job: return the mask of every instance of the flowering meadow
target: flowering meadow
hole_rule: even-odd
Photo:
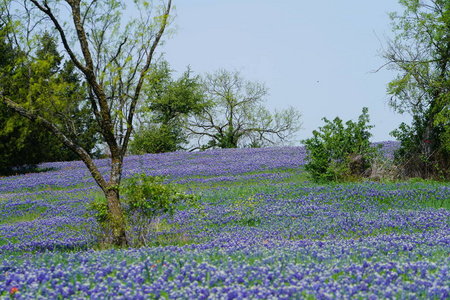
[[[200,209],[180,204],[174,216],[162,215],[150,222],[146,247],[125,249],[101,248],[98,242],[99,226],[86,206],[101,194],[82,162],[45,163],[39,166],[44,172],[0,178],[0,299],[450,299],[450,184],[415,180],[404,182],[371,182],[321,185],[311,183],[303,169],[306,155],[304,147],[276,148],[215,150],[189,153],[184,152],[130,156],[125,159],[124,178],[140,173],[167,176],[168,180],[179,185],[182,190],[199,195]],[[395,143],[386,142],[383,152],[390,158]],[[97,160],[100,169],[106,174],[109,168],[107,160]],[[128,232],[131,241],[135,232],[132,227]]]

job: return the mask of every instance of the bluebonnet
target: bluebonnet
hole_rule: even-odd
[[[165,225],[149,234],[148,240],[174,240],[173,245],[98,251],[91,250],[96,241],[98,226],[85,207],[99,191],[81,162],[48,163],[41,167],[54,170],[46,173],[13,176],[0,179],[0,299],[9,299],[9,291],[13,286],[19,289],[15,299],[118,299],[174,298],[179,299],[285,299],[313,297],[319,299],[378,298],[449,298],[450,212],[442,206],[450,196],[450,191],[447,185],[370,183],[321,186],[289,179],[297,173],[275,170],[292,169],[301,171],[305,156],[303,147],[216,150],[197,153],[180,152],[126,157],[124,177],[140,172],[156,175],[169,175],[169,179],[202,194],[203,212],[188,208],[179,211],[172,216],[159,216]],[[97,164],[106,175],[109,167],[106,160],[98,160]],[[242,184],[242,191],[234,193],[228,188]],[[187,243],[180,246],[180,238]]]

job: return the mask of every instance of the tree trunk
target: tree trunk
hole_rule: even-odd
[[[112,218],[113,234],[113,244],[120,247],[124,247],[128,246],[125,230],[126,221],[124,216],[122,210],[120,203],[120,198],[119,187],[121,182],[121,178],[123,166],[123,156],[115,144],[110,143],[111,157],[111,164],[110,179],[107,187],[104,191],[107,200],[108,208]]]
[[[120,197],[118,189],[114,187],[110,187],[105,190],[104,191],[108,206],[111,216],[112,220],[111,224],[113,232],[113,245],[121,247],[127,247],[128,243],[125,231],[125,221],[122,210],[120,204]]]

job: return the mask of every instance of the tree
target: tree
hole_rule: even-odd
[[[23,116],[42,125],[80,157],[105,195],[112,222],[114,239],[113,243],[118,246],[124,246],[128,244],[125,230],[124,217],[120,203],[119,189],[122,175],[123,159],[128,147],[136,108],[142,96],[142,88],[148,77],[148,73],[157,48],[169,23],[172,4],[171,0],[161,2],[160,7],[154,7],[146,1],[134,0],[138,18],[123,22],[122,17],[125,11],[125,2],[112,0],[107,1],[57,0],[30,0],[24,2],[19,16],[11,13],[11,9],[7,9],[8,25],[18,24],[25,28],[10,28],[14,35],[19,37],[16,47],[21,47],[20,41],[28,41],[26,37],[42,28],[54,28],[59,36],[65,51],[77,69],[82,73],[87,85],[91,111],[99,126],[99,130],[111,154],[110,160],[111,164],[109,178],[105,177],[99,170],[90,154],[67,134],[65,128],[58,126],[54,118],[57,113],[61,113],[57,106],[52,110],[53,106],[51,94],[36,101],[21,105],[6,96],[2,97],[3,102]],[[63,12],[69,11],[70,20],[65,20]],[[8,4],[8,0],[3,0],[4,5]],[[20,22],[26,17],[26,22]]]
[[[398,71],[399,75],[389,83],[387,91],[391,96],[389,104],[399,113],[410,113],[414,120],[412,125],[401,124],[400,128],[394,131],[392,135],[401,141],[401,147],[396,156],[405,166],[405,171],[411,176],[431,177],[436,176],[449,176],[450,140],[449,105],[450,75],[449,71],[450,61],[450,2],[445,0],[427,0],[423,1],[409,0],[400,0],[400,4],[405,8],[403,14],[391,13],[390,17],[393,22],[394,39],[387,39],[387,48],[381,53],[388,67]]]
[[[192,149],[225,148],[233,148],[249,146],[257,147],[282,143],[288,140],[301,127],[300,118],[301,114],[293,107],[271,114],[262,104],[269,91],[264,84],[247,81],[237,71],[231,72],[224,70],[220,70],[212,74],[206,74],[203,79],[204,94],[211,105],[204,106],[199,114],[192,116],[189,120],[186,127],[190,137],[197,139],[197,146]]]
[[[154,67],[151,73],[149,83],[145,88],[145,93],[146,97],[141,106],[140,113],[144,118],[139,127],[136,131],[130,144],[130,152],[135,154],[144,153],[154,153],[171,152],[179,150],[184,150],[184,146],[188,143],[185,127],[187,118],[200,112],[208,103],[205,98],[201,89],[199,76],[192,77],[190,67],[176,81],[172,77],[172,71],[166,61],[163,61]]]
[[[37,38],[37,47],[35,55],[27,59],[23,54],[15,50],[7,39],[4,29],[0,37],[0,50],[2,54],[0,73],[1,79],[0,85],[4,95],[20,104],[33,99],[37,99],[48,92],[50,85],[54,91],[64,91],[64,97],[72,100],[63,102],[65,111],[71,115],[71,119],[60,119],[58,124],[67,126],[73,134],[70,134],[80,142],[90,154],[96,155],[95,146],[98,141],[98,135],[87,135],[86,133],[96,128],[95,120],[86,113],[86,93],[71,63],[66,61],[63,68],[60,67],[63,57],[58,53],[55,39],[47,32]],[[20,165],[33,166],[38,163],[48,161],[75,160],[76,156],[55,137],[41,126],[32,125],[30,121],[21,117],[17,114],[12,114],[3,102],[0,105],[0,174],[8,174],[16,170]]]

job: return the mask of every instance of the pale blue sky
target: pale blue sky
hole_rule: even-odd
[[[381,66],[385,62],[377,55],[382,46],[379,39],[384,42],[384,35],[392,35],[387,13],[402,10],[396,0],[332,0],[314,1],[292,0],[175,0],[177,15],[175,22],[179,30],[161,49],[173,69],[182,73],[189,64],[195,73],[213,72],[218,69],[239,70],[246,79],[265,83],[269,89],[266,105],[269,109],[284,108],[290,105],[297,107],[303,114],[303,128],[299,133],[295,145],[300,145],[299,140],[310,137],[312,131],[322,125],[321,117],[332,119],[337,115],[344,120],[356,120],[364,106],[368,107],[372,125],[373,141],[394,140],[388,134],[403,121],[409,123],[410,117],[396,114],[387,105],[386,85],[396,76],[395,72],[383,70],[375,74],[369,72]]]

